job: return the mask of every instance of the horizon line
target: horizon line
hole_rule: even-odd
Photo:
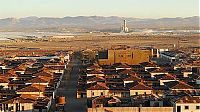
[[[184,16],[180,17],[182,16],[170,17],[161,17],[155,18],[151,17],[153,18],[149,17],[135,17],[121,16],[112,15],[110,16],[94,15],[84,15],[70,16],[55,17],[51,16],[36,16],[32,15],[34,16],[30,16],[18,17],[10,17],[0,18],[1,19],[11,19],[11,18],[15,19],[19,19],[31,17],[44,18],[58,18],[73,17],[113,17],[126,18],[130,18],[145,19],[155,19],[170,18],[184,18],[195,17],[199,17],[200,19],[200,16],[199,15],[187,16],[182,17]]]

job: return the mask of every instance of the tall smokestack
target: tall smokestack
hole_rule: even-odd
[[[126,28],[126,20],[124,20],[124,28]]]
[[[127,33],[128,32],[128,28],[126,22],[126,20],[123,20],[123,23],[121,29],[122,34],[123,33]]]

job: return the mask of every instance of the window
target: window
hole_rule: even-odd
[[[188,111],[189,107],[190,106],[185,106],[185,110],[186,108]]]
[[[2,105],[1,103],[0,105],[0,111],[2,111],[3,110]]]
[[[13,110],[13,106],[9,107],[12,109],[10,110]]]
[[[92,92],[92,96],[94,96],[94,92]]]
[[[8,104],[5,104],[5,109],[8,110]]]
[[[154,102],[154,106],[153,104],[154,107],[159,107],[159,102]]]
[[[177,106],[177,111],[175,112],[181,112],[181,106]]]
[[[13,110],[13,106],[11,106],[11,108],[10,106],[8,110],[11,111]]]
[[[196,106],[196,109],[200,109],[200,106]]]
[[[24,111],[24,106],[22,106],[22,111]]]

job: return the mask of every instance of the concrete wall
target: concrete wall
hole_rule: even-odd
[[[136,91],[138,94],[138,95],[143,94],[145,94],[146,91],[146,94],[151,94],[152,92],[152,90],[130,90],[130,96],[135,95],[136,95]]]
[[[159,73],[150,73],[151,75],[151,77],[153,77],[157,75],[166,74],[168,74],[168,72],[159,72],[161,73],[157,72]]]
[[[101,96],[101,92],[103,92],[104,96],[108,96],[109,94],[109,90],[87,90],[87,98],[98,96]],[[94,92],[94,95],[91,94]]]
[[[95,76],[98,77],[96,76],[102,77],[106,75],[104,74],[88,74],[87,72],[87,77],[91,76]]]
[[[24,107],[24,111],[22,112],[32,112],[33,108],[33,103],[20,103],[20,110],[22,110],[22,105]],[[13,104],[8,104],[8,108],[13,107],[13,110],[10,111],[13,111],[15,112],[16,110],[16,104],[15,103]]]
[[[32,95],[37,95],[44,96],[44,93],[42,92],[17,92],[17,94],[21,94]]]
[[[141,107],[139,110],[139,107],[101,107],[103,108],[99,107],[101,108],[95,108],[91,109],[93,108],[88,108],[88,111],[86,112],[173,112],[173,107]]]
[[[177,81],[175,80],[160,80],[160,85],[164,85],[164,82]]]
[[[3,86],[3,88],[8,88],[8,83],[0,83],[0,86]]]

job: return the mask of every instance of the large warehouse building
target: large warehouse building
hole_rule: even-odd
[[[149,62],[151,53],[150,50],[142,49],[125,49],[121,48],[123,49],[112,49],[101,51],[98,52],[98,63],[101,65],[111,65],[117,63],[125,63],[129,65],[133,65],[138,64],[144,62]]]

